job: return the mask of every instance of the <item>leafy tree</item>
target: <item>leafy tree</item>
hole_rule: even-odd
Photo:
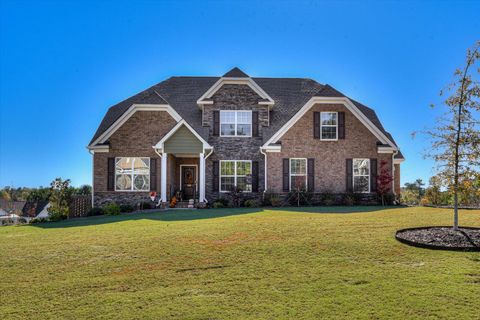
[[[63,180],[60,178],[56,178],[51,184],[50,208],[48,208],[49,216],[50,220],[57,221],[68,217],[68,208],[70,196],[71,196],[70,181],[69,179]]]
[[[380,173],[377,177],[377,192],[381,199],[383,207],[385,204],[385,196],[391,192],[391,186],[393,179],[392,175],[391,175],[387,165],[388,165],[388,162],[384,160],[383,159],[380,163]]]
[[[404,186],[405,189],[410,191],[416,194],[417,198],[417,203],[418,203],[424,194],[425,192],[424,186],[425,184],[422,179],[416,179],[415,182],[411,183],[405,183]]]
[[[0,190],[0,199],[8,201],[11,201],[11,197],[9,193],[7,192],[9,191],[4,190]]]
[[[465,65],[454,72],[454,81],[439,93],[443,96],[449,94],[444,102],[447,110],[444,115],[437,119],[437,126],[424,132],[431,138],[431,149],[424,155],[435,160],[438,174],[446,183],[448,188],[453,191],[454,201],[454,217],[453,226],[454,230],[458,230],[458,215],[459,189],[462,182],[471,179],[480,164],[480,134],[478,114],[480,110],[480,83],[478,78],[480,71],[478,64],[480,57],[480,40],[472,48],[467,50]]]

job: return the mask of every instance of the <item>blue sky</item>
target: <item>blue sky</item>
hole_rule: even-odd
[[[174,75],[221,75],[236,65],[252,76],[285,77],[308,77],[331,85],[355,99],[375,109],[386,128],[392,133],[407,159],[402,168],[402,183],[419,178],[427,180],[432,173],[432,162],[422,159],[422,151],[429,147],[422,137],[412,140],[411,133],[433,124],[433,118],[441,111],[428,107],[432,103],[442,102],[437,93],[452,79],[452,72],[463,63],[466,48],[480,38],[480,1],[337,2],[291,1],[188,2],[120,1],[2,1],[0,11],[0,186],[45,186],[57,176],[71,179],[74,185],[91,184],[91,156],[85,148],[108,107],[154,84]]]

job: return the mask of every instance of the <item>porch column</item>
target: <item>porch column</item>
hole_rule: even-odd
[[[199,192],[199,202],[205,202],[205,160],[204,153],[200,153],[199,156],[199,171],[200,175]]]
[[[162,202],[166,202],[167,200],[167,161],[168,155],[167,153],[163,153],[161,160],[161,200]]]

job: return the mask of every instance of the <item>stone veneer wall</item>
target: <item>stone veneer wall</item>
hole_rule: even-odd
[[[282,181],[283,169],[282,158],[315,158],[315,192],[321,192],[342,193],[346,192],[346,158],[377,158],[379,173],[381,160],[388,161],[388,166],[392,167],[392,154],[378,154],[377,149],[377,138],[344,106],[340,104],[316,104],[281,138],[282,153],[268,153],[268,189],[280,193],[283,188]],[[313,113],[323,111],[345,111],[345,139],[334,141],[323,141],[313,138]]]
[[[157,158],[157,193],[160,194],[160,186],[161,160],[152,147],[167,133],[175,126],[176,122],[166,111],[139,111],[134,114],[109,138],[110,150],[108,153],[94,153],[94,159],[93,170],[94,206],[99,206],[111,202],[116,202],[120,204],[130,204],[134,205],[140,202],[149,201],[149,192],[116,192],[107,190],[107,172],[108,166],[107,159],[110,157],[144,157]]]
[[[245,194],[245,198],[258,198],[263,195],[264,185],[264,157],[260,152],[260,147],[263,143],[263,131],[264,127],[269,125],[268,107],[257,104],[261,97],[246,85],[224,85],[212,96],[213,104],[204,106],[203,117],[203,126],[209,126],[210,137],[209,135],[208,143],[214,147],[214,153],[206,159],[206,197],[209,202],[225,196],[225,194],[213,191],[213,161],[226,160],[247,160],[258,161],[259,165],[259,191],[261,192]],[[213,111],[218,110],[250,110],[259,112],[259,137],[239,138],[212,136],[213,128]]]

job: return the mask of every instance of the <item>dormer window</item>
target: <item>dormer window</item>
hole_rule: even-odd
[[[321,140],[337,140],[338,138],[338,113],[336,112],[321,112],[320,127],[321,136]]]
[[[252,111],[220,111],[220,136],[225,137],[252,137]]]

